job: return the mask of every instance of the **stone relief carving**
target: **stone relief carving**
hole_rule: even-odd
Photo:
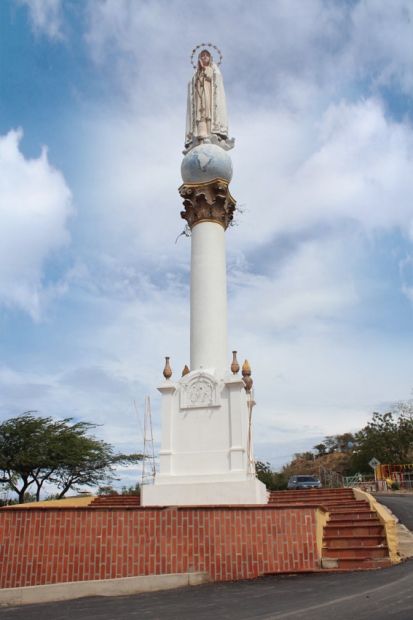
[[[214,404],[213,395],[213,386],[208,382],[204,379],[200,379],[196,383],[192,385],[188,394],[188,399],[190,406],[206,406]]]
[[[220,407],[220,387],[218,382],[211,376],[206,373],[197,373],[196,377],[192,377],[186,384],[185,382],[181,383],[181,392],[180,405],[182,409]]]

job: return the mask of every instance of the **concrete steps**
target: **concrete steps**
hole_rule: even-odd
[[[269,499],[269,503],[280,507],[290,505],[304,506],[317,504],[324,507],[328,510],[330,518],[324,529],[323,540],[322,568],[326,570],[342,571],[371,570],[391,566],[388,549],[383,528],[377,516],[376,512],[371,510],[368,502],[356,500],[353,491],[349,489],[319,489],[317,490],[272,492]]]
[[[328,545],[329,549],[340,548],[349,548],[350,546],[356,548],[363,547],[378,546],[382,545],[383,541],[382,533],[374,534],[360,533],[356,534],[353,529],[350,536],[350,532],[346,532],[340,535],[328,533],[323,535],[326,546]]]
[[[383,530],[382,525],[371,521],[371,519],[351,519],[347,520],[335,521],[330,520],[328,532],[324,537],[325,538],[337,536],[344,536],[348,537],[349,533],[355,536],[364,535],[368,536],[377,535],[382,536]]]

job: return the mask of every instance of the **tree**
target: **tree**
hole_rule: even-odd
[[[110,485],[100,485],[98,489],[98,495],[109,495],[114,496],[119,495],[118,491],[115,489]]]
[[[255,466],[257,477],[260,481],[266,485],[267,489],[274,490],[274,473],[271,468],[270,463],[264,463],[260,461],[256,461]]]
[[[316,458],[318,458],[325,455],[327,452],[327,446],[323,443],[321,443],[316,445],[315,444],[314,449],[318,452],[316,456]]]
[[[60,489],[59,498],[63,497],[70,489],[78,490],[80,486],[95,486],[115,480],[114,472],[116,466],[135,463],[144,458],[139,454],[126,455],[115,453],[111,445],[85,433],[98,425],[85,422],[74,423],[70,417],[59,421],[54,421],[50,418],[33,417],[33,411],[29,411],[13,419],[7,420],[0,425],[0,482],[6,484],[18,494],[19,503],[24,503],[27,491],[33,484],[36,489],[36,500],[40,500],[40,493],[45,483],[53,483]]]
[[[321,456],[328,452],[330,454],[337,452],[346,452],[349,448],[348,443],[354,443],[356,437],[351,433],[347,432],[347,433],[330,436],[326,436],[321,444],[314,446],[320,453],[316,456]]]
[[[357,448],[350,460],[354,471],[366,472],[370,473],[372,470],[368,463],[374,457],[384,464],[404,464],[413,462],[413,416],[409,410],[403,409],[398,414],[397,404],[392,411],[383,414],[373,413],[372,421],[367,424],[362,430],[357,433],[355,439]]]
[[[121,494],[124,495],[140,495],[141,493],[141,485],[138,481],[134,486],[128,486],[130,487],[122,486],[122,489]]]
[[[24,499],[29,487],[39,480],[40,472],[48,466],[48,474],[53,470],[51,453],[49,449],[53,432],[50,418],[37,418],[32,415],[33,411],[29,411],[14,419],[8,420],[0,425],[0,460],[1,482],[6,483],[8,487],[17,493],[19,497],[19,503],[24,503]],[[38,482],[41,488],[42,482]]]
[[[313,460],[315,457],[314,453],[310,451],[305,451],[307,452],[298,453],[294,453],[294,459],[297,460],[304,460],[308,461],[309,460]]]
[[[391,412],[396,416],[403,416],[407,418],[413,418],[413,395],[412,397],[406,401],[399,401],[393,404],[391,408]],[[413,394],[413,389],[412,391],[412,396]]]
[[[265,484],[268,490],[279,490],[286,489],[288,480],[283,473],[274,472],[271,468],[270,463],[264,463],[260,461],[256,461],[255,467],[258,479]]]
[[[94,487],[103,484],[107,484],[117,479],[114,473],[116,466],[134,464],[141,460],[143,456],[139,454],[128,455],[119,453],[115,454],[111,445],[94,437],[88,437],[79,432],[78,436],[72,435],[66,445],[67,450],[64,459],[51,479],[61,490],[60,499],[71,489],[78,490],[82,486]]]

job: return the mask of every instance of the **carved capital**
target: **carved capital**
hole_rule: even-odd
[[[212,221],[221,224],[226,231],[233,218],[236,202],[230,194],[227,181],[220,179],[216,179],[210,182],[199,184],[184,184],[179,188],[179,192],[183,199],[183,204],[186,210],[181,212],[181,217],[186,220],[190,228],[203,221]]]

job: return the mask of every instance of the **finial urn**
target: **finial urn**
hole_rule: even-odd
[[[234,375],[238,373],[240,368],[240,366],[237,360],[237,351],[233,351],[232,353],[233,355],[233,359],[230,368]]]
[[[169,363],[170,357],[165,357],[166,363],[165,361],[165,366],[163,372],[163,374],[166,380],[168,380],[170,379],[172,375],[172,371]]]
[[[250,393],[252,387],[253,381],[251,377],[251,368],[249,363],[247,359],[246,359],[242,367],[242,372],[243,380],[245,384],[245,388],[247,393]]]

